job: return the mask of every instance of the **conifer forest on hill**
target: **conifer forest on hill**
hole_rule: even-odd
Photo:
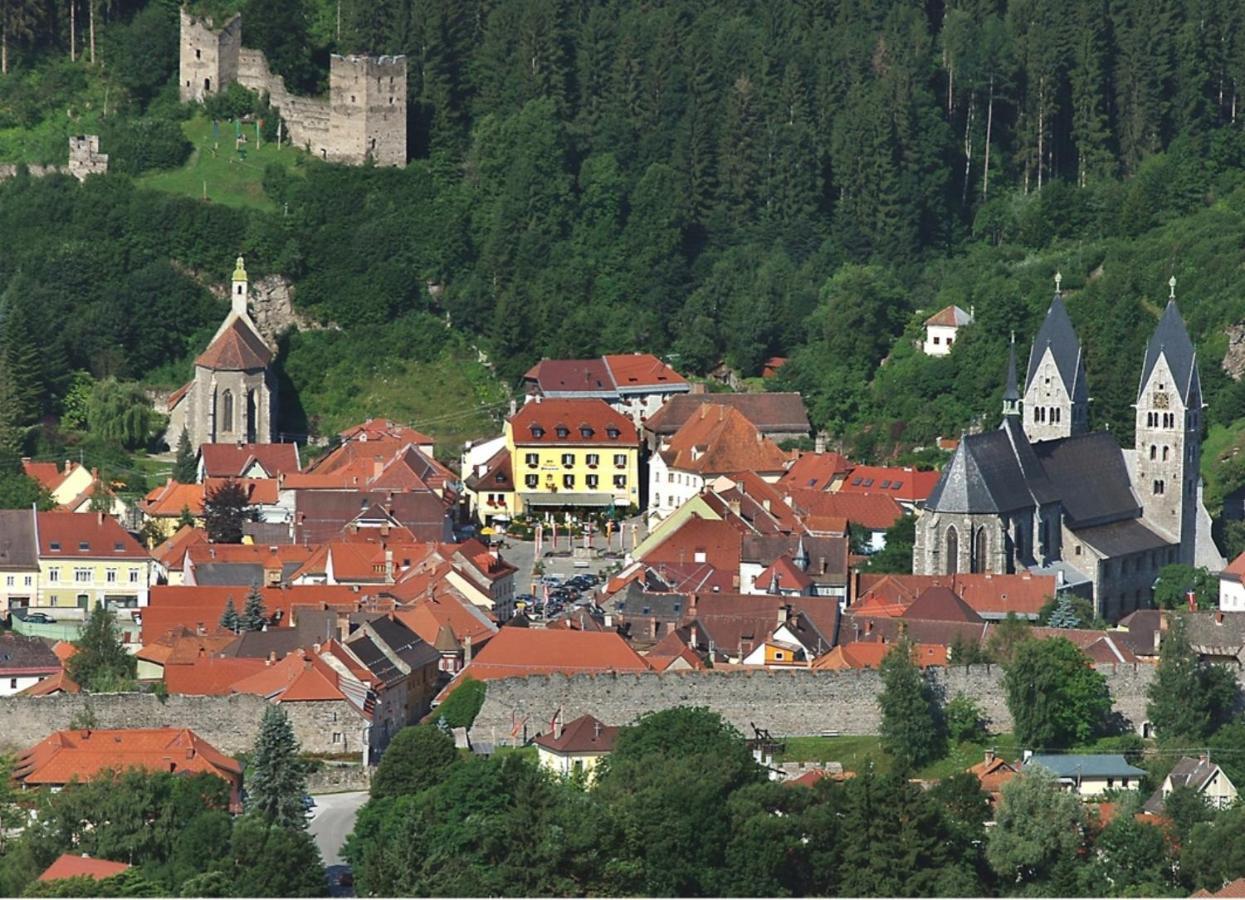
[[[1009,333],[1024,346],[1046,310],[1057,269],[1086,349],[1094,419],[1128,438],[1142,349],[1175,273],[1178,298],[1199,346],[1212,426],[1229,426],[1245,413],[1245,388],[1221,373],[1227,326],[1245,319],[1242,81],[1245,76],[1245,7],[1229,0],[959,0],[955,2],[603,2],[599,0],[341,0],[312,0],[200,0],[197,12],[243,12],[243,44],[258,46],[297,90],[323,91],[329,51],[408,55],[410,164],[403,170],[349,168],[285,157],[256,172],[266,203],[232,206],[136,185],[134,178],[187,165],[190,108],[176,102],[177,18],[174,0],[0,0],[7,72],[0,76],[0,162],[58,162],[68,130],[99,130],[114,173],[81,186],[64,178],[16,179],[0,185],[0,278],[7,366],[24,420],[62,413],[74,372],[175,387],[224,312],[202,285],[223,280],[239,251],[254,275],[278,272],[293,280],[299,309],[343,330],[292,335],[281,348],[289,433],[325,430],[367,411],[378,390],[464,369],[482,349],[508,384],[538,358],[639,350],[658,352],[692,375],[724,363],[751,377],[769,355],[793,359],[771,387],[802,390],[813,418],[861,458],[885,456],[996,418]],[[911,346],[922,317],[951,302],[976,311],[977,321],[950,358],[925,358]],[[493,416],[505,406],[494,377],[481,369],[460,393]],[[225,119],[263,104],[238,90],[207,111]]]

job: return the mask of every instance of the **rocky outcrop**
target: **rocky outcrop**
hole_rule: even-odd
[[[1239,381],[1245,372],[1245,323],[1239,323],[1225,327],[1225,333],[1228,339],[1228,347],[1222,363],[1223,370],[1233,379]]]
[[[249,312],[264,339],[273,347],[282,334],[293,329],[304,331],[321,330],[341,330],[333,322],[325,326],[293,308],[293,285],[282,275],[269,275],[249,284]],[[213,283],[207,285],[210,292],[219,300],[228,301],[229,297],[227,284]]]

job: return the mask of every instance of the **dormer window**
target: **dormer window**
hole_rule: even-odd
[[[60,542],[56,541],[52,541],[49,546],[51,551],[57,551],[57,552],[61,550],[61,546]]]
[[[89,542],[85,541],[81,541],[79,544],[79,552],[89,552],[90,548]]]
[[[595,434],[594,429],[587,425],[581,425],[579,430],[582,438],[590,438]]]
[[[568,437],[570,432],[566,426],[560,425],[556,427],[556,434],[559,439],[564,439]]]
[[[530,430],[533,437],[538,439],[543,437],[545,433],[544,428],[538,425],[533,425]]]
[[[607,436],[612,440],[617,440],[620,436],[621,433],[619,429],[615,427],[607,427]]]
[[[124,545],[120,542],[116,542],[114,545],[114,550],[117,552],[124,552]]]

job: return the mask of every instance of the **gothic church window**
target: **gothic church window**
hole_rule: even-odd
[[[946,546],[947,550],[946,559],[946,574],[954,574],[958,572],[958,532],[954,526],[950,526],[947,530],[946,535]]]
[[[1152,461],[1156,459],[1157,449],[1157,445],[1151,444],[1150,449],[1149,457]]]
[[[227,389],[222,393],[221,404],[222,409],[221,416],[221,430],[227,432],[233,432],[234,402],[232,391]]]
[[[986,567],[987,543],[987,537],[985,528],[978,528],[975,534],[972,550],[972,556],[970,568],[973,573],[984,572]]]

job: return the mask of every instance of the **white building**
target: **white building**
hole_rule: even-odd
[[[1245,575],[1245,552],[1235,559],[1219,575],[1219,607],[1220,611],[1245,612],[1245,584],[1242,579]]]
[[[944,356],[949,354],[957,338],[959,329],[973,323],[974,317],[972,312],[967,312],[955,305],[946,307],[928,318],[924,323],[926,334],[922,349],[925,354],[931,356]]]

